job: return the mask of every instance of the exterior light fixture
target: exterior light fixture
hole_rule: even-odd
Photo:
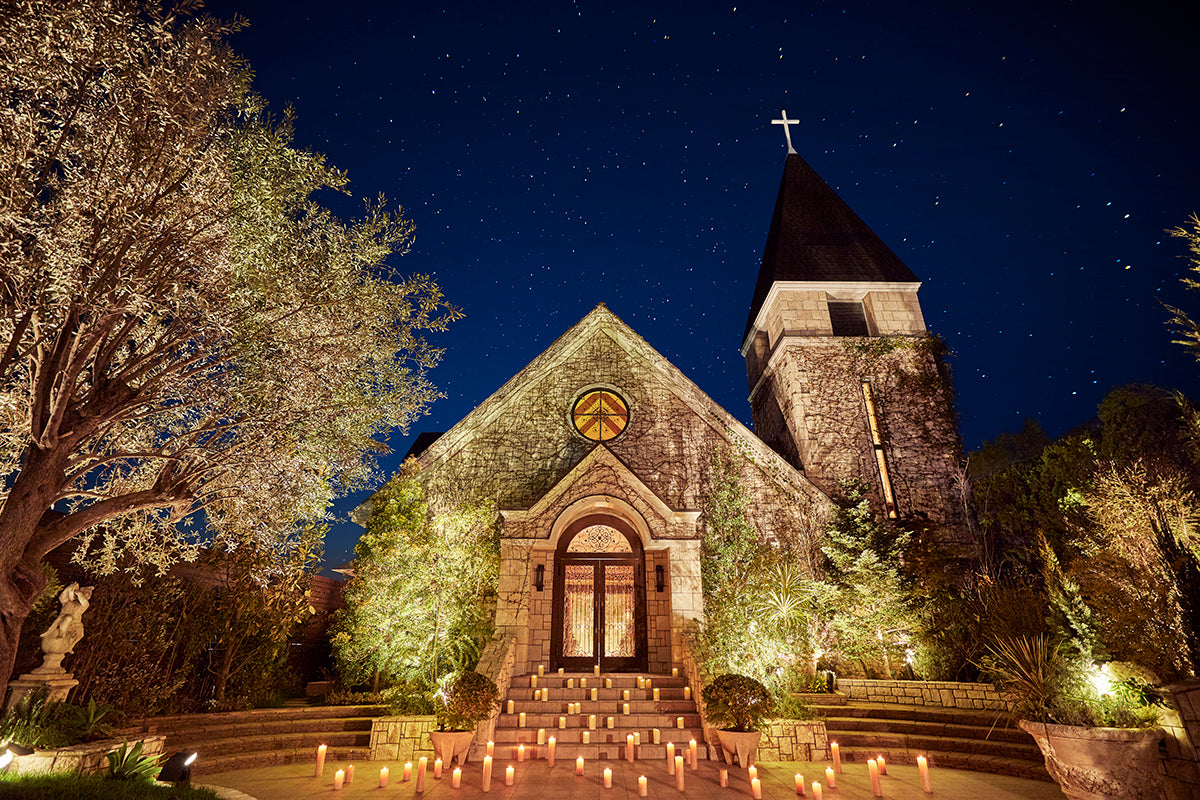
[[[545,564],[538,564],[535,568],[535,584],[536,590],[540,592],[544,590],[544,582]]]
[[[171,756],[165,763],[158,776],[157,780],[170,783],[187,783],[190,779],[190,769],[199,753],[183,751]]]
[[[665,588],[665,571],[663,565],[660,564],[655,566],[655,584],[657,592],[663,592]]]

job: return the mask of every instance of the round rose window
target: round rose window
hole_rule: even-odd
[[[594,441],[609,441],[621,434],[628,423],[629,414],[626,402],[613,392],[608,390],[594,390],[586,393],[577,400],[572,411],[572,417],[575,427],[583,436]]]

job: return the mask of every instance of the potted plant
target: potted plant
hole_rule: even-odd
[[[435,712],[439,729],[430,734],[435,751],[448,768],[457,755],[461,765],[466,763],[468,751],[474,737],[476,724],[490,717],[499,702],[499,690],[493,681],[482,674],[472,671],[461,671],[447,675],[434,698]]]
[[[1115,682],[1105,669],[1089,669],[1084,659],[1072,658],[1061,645],[1040,636],[999,639],[990,646],[980,666],[995,680],[997,690],[1008,697],[1019,726],[1034,738],[1043,754],[1047,770],[1070,800],[1158,800],[1162,789],[1158,745],[1165,732],[1156,726],[1157,712],[1147,692],[1147,684],[1133,676]]]
[[[750,677],[733,674],[723,674],[706,686],[702,693],[705,706],[704,711],[707,721],[717,726],[717,733],[726,762],[733,765],[735,756],[742,767],[753,765],[761,733],[758,727],[773,713],[774,705],[771,695],[763,684]]]

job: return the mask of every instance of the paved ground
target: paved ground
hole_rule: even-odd
[[[701,762],[699,771],[686,770],[685,791],[681,794],[663,762],[596,761],[585,763],[584,776],[576,777],[574,763],[558,762],[552,769],[543,761],[515,763],[515,785],[505,787],[504,774],[508,762],[497,761],[490,792],[481,790],[481,765],[472,762],[463,769],[461,789],[452,789],[449,771],[439,780],[433,780],[431,768],[423,794],[417,795],[414,781],[401,782],[403,764],[387,763],[391,773],[388,789],[378,789],[380,762],[355,763],[355,780],[338,792],[333,792],[333,773],[346,764],[328,762],[322,779],[313,777],[314,765],[293,764],[221,773],[197,779],[198,784],[232,789],[231,798],[251,797],[257,800],[303,800],[317,797],[332,800],[370,800],[419,798],[427,800],[634,800],[638,799],[638,776],[646,775],[650,800],[735,800],[752,797],[746,769],[730,768],[728,788],[719,786],[719,762]],[[883,797],[889,800],[928,800],[939,797],[957,800],[1063,800],[1064,796],[1055,784],[989,774],[931,768],[932,795],[923,793],[916,766],[888,765],[888,775],[882,778]],[[811,781],[821,779],[825,800],[869,800],[873,799],[866,764],[844,764],[844,772],[836,777],[836,790],[824,786],[825,763],[765,762],[758,767],[763,799],[783,800],[797,797],[794,774],[804,774],[806,797],[812,798]],[[606,766],[613,769],[613,789],[603,787],[602,772]]]

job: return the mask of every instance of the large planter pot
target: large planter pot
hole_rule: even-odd
[[[762,734],[758,731],[739,732],[718,729],[717,733],[726,763],[732,765],[736,756],[738,764],[744,768],[754,764],[757,748]]]
[[[1162,783],[1159,764],[1158,742],[1164,735],[1163,729],[1094,728],[1058,725],[1021,720],[1018,725],[1034,738],[1043,754],[1047,770],[1070,800],[1160,800]]]
[[[460,765],[466,764],[467,756],[475,734],[474,731],[430,731],[430,737],[437,757],[441,759],[445,767],[449,768],[454,758],[458,756]]]

